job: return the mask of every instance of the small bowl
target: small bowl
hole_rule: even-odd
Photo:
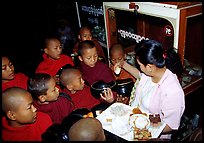
[[[95,82],[91,85],[91,89],[92,97],[93,95],[96,99],[100,99],[101,95],[100,97],[100,94],[105,92],[103,91],[108,88],[112,89],[116,84],[116,81],[112,81],[108,83],[103,82],[105,81],[100,80]]]
[[[114,91],[118,93],[116,94],[122,95],[128,97],[130,97],[132,89],[134,85],[134,83],[132,79],[130,78],[126,78],[128,79],[124,79],[116,80],[116,85],[113,90]]]

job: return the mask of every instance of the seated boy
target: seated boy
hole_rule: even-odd
[[[25,74],[21,73],[15,73],[14,66],[7,56],[2,56],[2,91],[3,91],[8,88],[11,87],[15,87],[13,86],[24,88],[22,89],[27,89],[27,82],[28,78]]]
[[[69,141],[105,141],[106,138],[104,132],[101,122],[98,119],[94,118],[89,117],[81,119],[72,125],[68,132]]]
[[[79,68],[82,73],[82,76],[85,81],[88,82],[89,86],[90,86],[95,82],[101,80],[102,80],[107,83],[108,83],[115,80],[115,79],[111,70],[108,65],[98,60],[98,53],[96,48],[94,42],[89,40],[86,40],[79,43],[78,57],[80,61],[80,64]]]
[[[78,54],[78,46],[81,41],[89,40],[93,41],[95,45],[98,52],[99,57],[99,61],[101,57],[102,59],[100,60],[104,60],[105,63],[106,61],[106,60],[104,52],[102,47],[98,41],[96,40],[98,39],[93,38],[92,35],[91,29],[87,27],[81,27],[79,31],[78,38],[79,42],[75,44],[73,51],[74,54]]]
[[[100,101],[92,96],[91,91],[89,86],[85,85],[81,73],[78,69],[74,68],[68,68],[63,70],[60,76],[60,82],[64,87],[63,92],[67,93],[71,98],[75,106],[75,109],[84,108],[90,109],[99,104],[100,104]],[[113,102],[114,98],[112,95],[112,93],[110,93],[103,99],[110,103]]]
[[[54,78],[48,74],[44,73],[37,73],[37,74],[30,78],[28,82],[28,89],[33,97],[34,101],[34,106],[40,111],[47,113],[51,118],[54,124],[55,123],[61,123],[64,117],[71,113],[73,111],[74,107],[72,102],[71,99],[68,99],[68,96],[62,96],[59,94],[59,90],[56,86],[56,84]]]
[[[58,75],[56,75],[60,68],[67,64],[75,65],[74,64],[71,58],[72,57],[70,57],[66,55],[60,53],[62,53],[62,49],[60,41],[56,38],[48,38],[45,40],[45,44],[43,58],[44,59],[38,66],[36,70],[36,73],[45,73],[49,74],[54,77],[57,83],[58,83]]]
[[[123,46],[120,44],[114,44],[114,46],[113,44],[109,50],[110,57],[111,67],[112,70],[115,78],[117,80],[131,78],[132,78],[134,83],[136,80],[136,78],[130,74],[130,73],[126,71],[122,68],[121,68],[119,73],[118,74],[115,72],[116,68],[115,70],[116,66],[115,68],[116,63],[118,63],[125,60],[126,56]]]
[[[31,94],[27,91],[26,90],[19,87],[13,87],[6,89],[2,94],[2,110],[4,111],[5,115],[2,119],[2,140],[5,141],[41,141],[41,134],[46,131],[47,128],[52,125],[52,122],[50,118],[47,114],[41,112],[37,112],[37,110],[33,105],[33,100]]]

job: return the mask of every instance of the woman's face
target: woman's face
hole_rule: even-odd
[[[14,67],[11,61],[6,57],[2,57],[2,82],[4,82],[12,80],[15,78]]]
[[[60,58],[62,51],[62,49],[61,44],[59,40],[55,39],[56,40],[50,40],[48,45],[47,46],[44,50],[46,54],[47,54],[49,58],[56,60]]]
[[[82,55],[80,57],[79,55],[79,60],[84,62],[84,63],[90,67],[95,67],[95,65],[98,59],[97,49],[95,47],[90,49],[85,49],[82,51]]]
[[[151,76],[150,68],[149,64],[145,66],[146,65],[142,64],[137,58],[137,61],[140,67],[141,71],[145,73],[146,75]]]

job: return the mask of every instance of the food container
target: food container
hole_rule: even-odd
[[[101,98],[100,97],[100,94],[105,92],[103,91],[106,90],[108,88],[112,89],[116,84],[116,81],[112,81],[108,83],[105,82],[101,80],[94,82],[91,86],[91,90],[92,96],[93,96],[97,99]]]

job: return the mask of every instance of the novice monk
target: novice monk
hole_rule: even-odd
[[[79,68],[82,73],[83,79],[88,82],[88,83],[90,86],[95,82],[101,80],[102,80],[107,83],[108,83],[115,80],[115,79],[111,70],[108,65],[98,60],[98,52],[95,45],[93,41],[89,40],[86,40],[79,43],[78,55],[79,61],[80,59],[80,64]]]
[[[72,125],[68,132],[69,140],[70,141],[105,141],[106,137],[105,138],[104,130],[103,130],[101,122],[98,119],[94,118],[89,117],[81,119]]]
[[[12,87],[5,90],[2,95],[2,110],[4,111],[5,115],[2,119],[2,140],[5,141],[41,141],[41,135],[52,123],[51,119],[50,119],[49,115],[46,114],[41,112],[37,112],[37,110],[33,105],[33,100],[31,94],[27,91],[21,88],[17,87]]]
[[[115,78],[117,80],[131,78],[133,81],[134,83],[136,80],[137,79],[128,72],[122,68],[119,70],[121,70],[120,73],[116,74],[118,73],[115,73],[115,69],[116,71],[115,67],[116,63],[121,62],[123,62],[125,60],[126,56],[123,46],[120,44],[114,44],[114,46],[113,44],[109,50],[110,55],[111,67],[112,70]]]
[[[13,86],[24,88],[22,89],[27,89],[27,82],[28,78],[25,74],[21,73],[15,73],[14,66],[12,62],[11,62],[7,56],[2,56],[2,91],[4,91],[6,89],[10,87],[15,87]]]
[[[64,87],[63,92],[67,93],[71,97],[76,109],[81,108],[86,108],[90,109],[99,104],[100,104],[100,101],[92,96],[89,86],[85,85],[81,72],[78,69],[74,68],[68,68],[63,70],[60,76],[60,82]],[[104,100],[110,103],[113,102],[114,99],[111,91],[109,89],[108,92],[107,96],[103,96]]]

